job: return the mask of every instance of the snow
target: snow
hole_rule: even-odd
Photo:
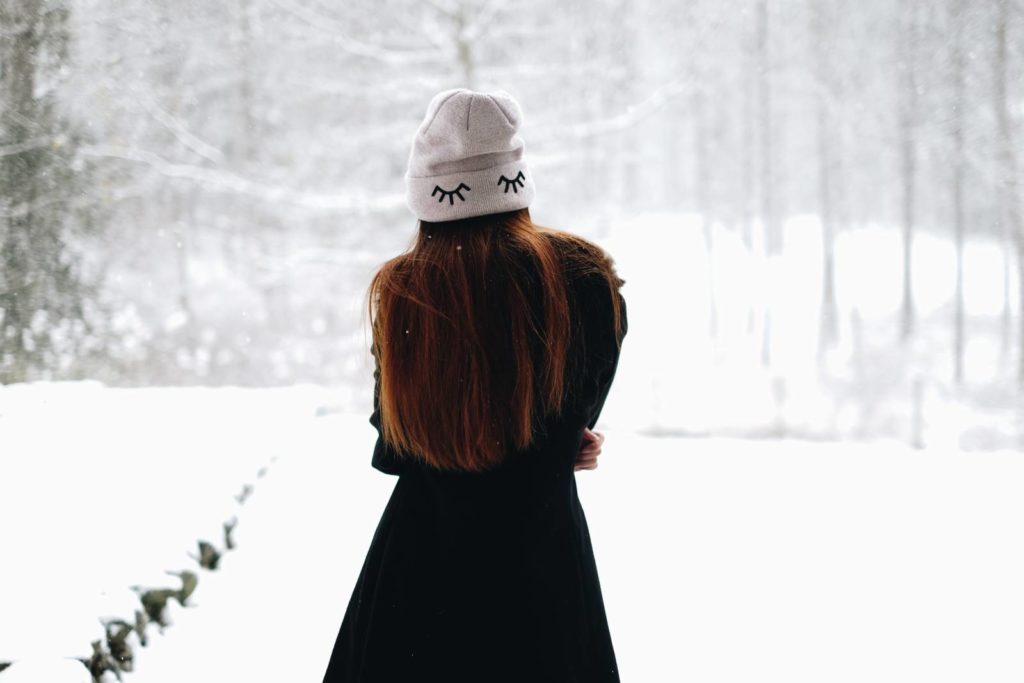
[[[912,417],[916,381],[924,385],[921,439],[926,445],[947,448],[1019,448],[1024,442],[1024,418],[1016,382],[1017,349],[1002,344],[1000,321],[1004,298],[1012,311],[1018,311],[1016,274],[1004,268],[1002,250],[992,237],[972,234],[965,244],[965,386],[953,383],[953,308],[955,254],[952,241],[926,232],[915,236],[912,249],[914,305],[918,316],[916,337],[904,346],[898,342],[902,279],[902,249],[898,230],[873,224],[848,228],[836,235],[835,270],[838,341],[818,358],[822,280],[822,230],[816,215],[794,215],[784,222],[784,251],[766,258],[758,255],[758,240],[749,251],[736,231],[715,221],[709,227],[713,249],[710,258],[701,214],[651,212],[614,222],[609,236],[601,240],[626,282],[622,290],[628,304],[630,331],[623,348],[615,389],[608,398],[609,426],[655,434],[742,436],[773,433],[785,436],[855,440],[867,435],[916,442]],[[769,366],[762,365],[765,304],[770,302]]]
[[[582,488],[624,680],[735,681],[772,680],[801,681],[1014,681],[1024,676],[1024,665],[1017,656],[1024,631],[1024,588],[1018,578],[1024,565],[1024,504],[1016,492],[1024,479],[1024,461],[1014,452],[967,453],[936,450],[913,451],[898,444],[845,445],[793,442],[651,439],[619,433],[608,435],[608,457]]]
[[[224,523],[237,518],[240,537],[246,510],[235,498],[248,483],[256,494],[277,460],[303,443],[297,432],[332,394],[326,389],[297,386],[284,391],[228,388],[111,389],[96,382],[38,383],[3,386],[0,397],[0,518],[6,559],[0,595],[0,662],[40,655],[88,656],[90,641],[104,635],[98,617],[116,616],[131,622],[138,599],[129,587],[179,587],[180,581],[166,572],[196,568],[197,541],[204,539],[223,549]]]
[[[623,681],[1020,681],[1024,664],[1017,655],[1024,635],[1024,460],[1014,451],[969,452],[938,448],[914,450],[894,441],[854,444],[785,440],[658,438],[600,425],[607,437],[597,470],[576,474],[590,529]],[[60,658],[87,655],[90,641],[103,633],[98,616],[131,616],[131,584],[176,585],[163,571],[197,567],[188,556],[199,536],[213,539],[223,519],[237,515],[236,548],[226,553],[217,572],[203,570],[189,609],[169,602],[170,625],[162,635],[151,625],[149,647],[135,647],[135,671],[125,681],[320,680],[376,524],[396,480],[369,467],[374,434],[365,414],[331,412],[336,390],[306,386],[278,389],[116,389],[87,382],[8,386],[0,390],[0,515],[7,561],[0,596],[0,660],[19,660],[0,676],[0,681],[85,682],[78,664]],[[244,482],[255,487],[243,506],[232,498]],[[625,419],[609,411],[608,424]]]
[[[896,343],[900,259],[897,233],[869,225],[837,235],[838,345],[817,359],[821,242],[817,219],[798,215],[787,222],[783,256],[751,258],[739,237],[717,223],[710,226],[714,247],[710,261],[699,215],[650,214],[617,223],[604,243],[625,279],[630,325],[615,383],[598,426],[608,436],[597,471],[577,473],[624,681],[1020,681],[1024,662],[1015,656],[1024,640],[1024,474],[1022,412],[1010,357],[997,332],[1004,294],[1015,310],[1017,285],[994,244],[973,236],[966,244],[967,384],[961,390],[951,385],[951,299],[955,262],[950,241],[919,234],[914,243],[915,300],[920,333],[906,348]],[[318,680],[324,669],[357,576],[395,479],[369,467],[375,433],[368,422],[373,363],[368,352],[349,361],[366,378],[360,406],[353,388],[303,385],[272,389],[179,387],[111,388],[94,381],[20,384],[0,387],[0,535],[5,559],[0,591],[0,662],[13,661],[0,681],[80,682],[91,642],[104,636],[101,618],[133,619],[138,589],[180,587],[175,571],[195,570],[200,582],[185,607],[169,600],[167,631],[149,626],[149,647],[134,645],[135,669],[127,681]],[[223,553],[218,571],[200,569],[195,558],[200,538],[224,550],[224,524],[234,522],[235,549]],[[771,365],[761,365],[762,304],[772,300]],[[711,291],[717,315],[712,339]]]

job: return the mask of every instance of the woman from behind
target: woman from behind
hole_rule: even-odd
[[[577,236],[533,223],[528,208],[534,196],[532,175],[524,162],[520,106],[507,92],[482,93],[460,88],[435,95],[414,140],[406,181],[408,202],[420,223],[412,248],[386,262],[373,277],[367,294],[375,365],[374,409],[369,420],[378,432],[372,467],[398,477],[351,595],[326,671],[324,682],[513,681],[601,683],[620,681],[587,523],[576,490],[575,471],[594,468],[604,437],[593,432],[614,378],[628,319],[613,259],[597,245]]]

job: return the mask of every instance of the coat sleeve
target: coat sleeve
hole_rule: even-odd
[[[380,418],[380,371],[379,360],[374,352],[374,408],[368,422],[377,430],[377,438],[373,453],[371,464],[376,469],[387,474],[400,475],[406,467],[406,460],[394,452],[392,448],[385,443],[382,434]]]
[[[613,314],[610,304],[610,297],[605,296],[606,305],[598,308],[602,324],[601,331],[597,336],[601,341],[599,347],[600,369],[597,376],[597,391],[595,400],[589,413],[588,428],[593,430],[600,416],[616,374],[621,350],[621,341],[625,336],[628,329],[628,324],[625,299],[620,292],[616,292],[619,301],[622,324],[620,343],[616,345]]]

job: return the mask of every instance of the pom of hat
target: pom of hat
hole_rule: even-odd
[[[502,90],[487,93],[460,88],[441,91],[431,99],[424,118],[414,137],[405,178],[407,205],[417,218],[432,222],[452,220],[509,211],[529,206],[535,195],[532,175],[524,159],[525,144],[519,133],[523,120],[522,108],[512,95]]]

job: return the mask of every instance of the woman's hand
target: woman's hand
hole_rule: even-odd
[[[593,431],[588,428],[584,430],[582,444],[575,463],[575,471],[586,469],[595,470],[598,464],[597,459],[601,452],[601,448],[605,438],[603,434],[598,432]]]

